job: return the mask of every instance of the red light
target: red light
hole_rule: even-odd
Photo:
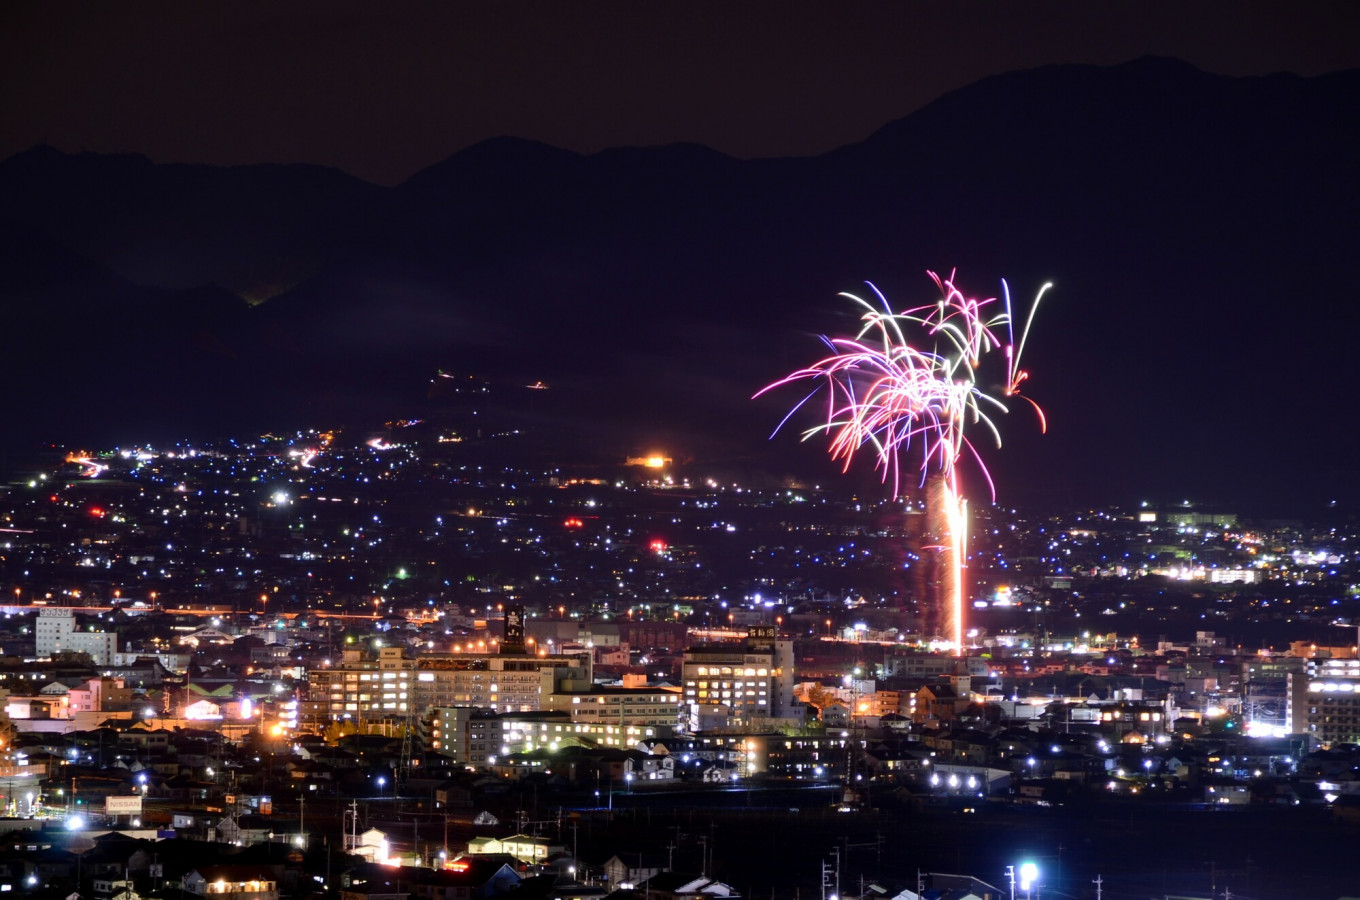
[[[653,539],[649,545],[652,550],[658,553],[666,552],[667,546],[665,541],[661,539]]]
[[[466,872],[470,868],[469,863],[463,860],[456,860],[448,862],[447,869],[458,872]]]
[[[95,517],[102,517],[106,515],[105,510],[99,507],[92,507],[88,510],[90,514]]]
[[[579,528],[583,527],[583,521],[579,518],[575,517],[571,517],[565,520],[565,527],[572,528]]]

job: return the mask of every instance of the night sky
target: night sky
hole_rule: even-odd
[[[1100,2],[649,3],[629,2],[294,3],[112,3],[8,2],[0,16],[0,159],[42,142],[68,152],[136,152],[159,162],[324,164],[381,184],[393,184],[471,144],[498,135],[522,136],[584,153],[611,147],[696,142],[741,158],[813,154],[856,141],[950,91],[989,75],[1054,63],[1116,64],[1149,54],[1178,57],[1214,74],[1255,76],[1283,70],[1307,76],[1360,66],[1360,38],[1348,3]]]
[[[10,378],[0,396],[14,423],[2,445],[107,439],[97,423],[210,429],[228,401],[253,409],[250,391],[225,377],[218,406],[177,395],[175,379],[147,376],[148,394],[86,392],[109,346],[184,373],[225,360],[278,400],[270,364],[349,411],[355,396],[423,385],[429,366],[488,367],[616,394],[618,409],[650,411],[661,425],[702,433],[652,393],[658,387],[734,417],[709,432],[752,431],[750,459],[769,466],[797,440],[765,441],[776,412],[749,413],[751,393],[820,350],[813,334],[852,327],[834,294],[872,278],[896,298],[920,296],[926,268],[962,267],[969,291],[990,292],[1003,276],[1025,295],[1049,278],[1058,284],[1035,332],[1033,393],[1053,414],[1050,435],[1006,434],[1007,497],[1133,498],[1145,492],[1321,503],[1343,491],[1360,504],[1360,466],[1353,463],[1350,349],[1360,317],[1351,301],[1359,120],[1347,117],[1360,60],[1360,33],[1350,3],[1132,2],[630,3],[6,3],[0,11],[0,161],[0,304],[8,304]],[[333,167],[382,188],[316,169],[154,169],[131,157],[64,157],[84,151],[217,166],[299,163]],[[745,164],[686,146],[633,154],[599,150],[680,143],[708,146]],[[502,313],[523,308],[536,331]],[[1117,68],[1041,69],[1060,62]],[[312,374],[333,360],[333,380]]]

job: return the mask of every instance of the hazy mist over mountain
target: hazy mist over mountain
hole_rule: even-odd
[[[872,281],[900,308],[935,299],[926,270],[956,271],[969,294],[997,296],[1004,277],[1022,306],[1051,279],[1028,352],[1031,395],[1046,408],[1051,428],[1043,437],[1025,409],[1002,421],[1007,447],[988,456],[1002,500],[1127,501],[1142,493],[1315,505],[1356,498],[1348,366],[1357,319],[1350,251],[1357,245],[1358,71],[1307,79],[1214,77],[1169,59],[1148,58],[1117,67],[1057,66],[994,77],[949,95],[857,144],[814,157],[740,161],[694,145],[604,151],[589,157],[509,137],[478,144],[388,189],[322,167],[155,165],[138,156],[67,155],[41,146],[0,162],[0,295],[5,305],[4,445],[14,455],[43,440],[86,444],[369,421],[428,412],[430,379],[438,368],[512,385],[540,379],[553,387],[524,420],[613,447],[666,441],[681,453],[777,468],[810,464],[794,445],[807,417],[769,443],[766,438],[797,392],[751,402],[755,390],[821,354],[817,333],[854,333],[856,313],[838,294]]]

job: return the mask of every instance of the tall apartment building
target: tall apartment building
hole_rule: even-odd
[[[48,607],[40,610],[35,620],[35,655],[40,658],[50,657],[61,652],[87,653],[96,666],[110,666],[117,654],[117,634],[112,632],[76,631],[75,612],[69,608]]]
[[[719,708],[729,711],[736,724],[762,723],[766,720],[802,720],[801,707],[795,708],[793,696],[794,674],[792,641],[778,640],[774,626],[751,626],[744,641],[693,646],[684,653],[682,665],[683,698],[690,711],[692,722],[696,722],[709,710]]]
[[[501,725],[498,714],[489,709],[463,706],[459,707],[436,707],[430,710],[424,724],[425,732],[423,736],[425,746],[450,759],[454,764],[476,769],[486,768],[498,753],[501,742]]]
[[[589,654],[536,656],[527,654],[443,654],[410,658],[402,648],[382,648],[376,660],[364,660],[359,651],[347,651],[340,665],[308,671],[309,699],[301,711],[303,721],[350,720],[365,724],[392,724],[411,715],[423,716],[432,707],[476,706],[498,712],[524,712],[542,709],[544,698],[561,686],[590,682],[592,672]]]
[[[470,706],[487,708],[500,712],[528,712],[543,709],[546,697],[563,685],[591,682],[592,670],[589,652],[573,655],[455,655],[417,658],[415,668],[414,696],[419,710],[437,706]]]
[[[1241,679],[1243,695],[1242,709],[1248,733],[1255,736],[1273,735],[1281,737],[1292,732],[1289,714],[1289,677],[1301,675],[1305,670],[1305,659],[1291,656],[1252,656],[1241,662]]]
[[[1287,720],[1293,733],[1310,735],[1326,746],[1338,743],[1360,743],[1360,659],[1323,659],[1306,659],[1303,673],[1288,673]]]

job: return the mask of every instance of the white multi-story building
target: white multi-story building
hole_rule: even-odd
[[[40,658],[47,658],[63,652],[87,653],[95,665],[110,666],[117,655],[117,634],[110,632],[77,631],[74,611],[66,608],[48,607],[40,610],[35,621],[35,655]]]
[[[1360,743],[1360,659],[1331,659],[1306,659],[1304,672],[1288,674],[1287,717],[1292,733],[1309,734],[1324,745],[1339,743]]]
[[[715,708],[728,710],[736,725],[748,725],[766,720],[801,720],[801,711],[794,706],[793,691],[794,674],[792,641],[777,640],[773,626],[751,626],[747,640],[737,642],[709,644],[692,647],[685,652],[682,665],[683,698],[690,710],[692,720],[698,722]]]
[[[408,657],[401,648],[383,648],[376,661],[363,661],[358,652],[349,652],[339,666],[309,671],[309,702],[304,717],[365,722],[393,722],[414,715],[423,717],[432,707],[477,707],[499,712],[524,712],[542,710],[545,697],[564,684],[589,683],[592,673],[589,655],[454,654]]]
[[[425,742],[427,747],[450,759],[455,764],[477,769],[485,768],[498,753],[501,742],[501,727],[498,715],[490,710],[465,706],[461,707],[436,707],[430,710],[426,728]]]
[[[688,710],[684,707],[681,689],[673,686],[649,686],[641,675],[634,678],[626,676],[623,686],[615,687],[593,685],[580,689],[558,690],[545,697],[544,709],[568,713],[574,724],[653,727],[660,734],[668,734],[688,721]]]
[[[434,657],[420,657],[415,661],[414,694],[418,710],[439,706],[470,706],[486,708],[501,712],[529,712],[545,709],[545,699],[562,685],[577,683],[590,684],[592,669],[589,653],[583,652],[577,655],[483,654],[457,654]]]

